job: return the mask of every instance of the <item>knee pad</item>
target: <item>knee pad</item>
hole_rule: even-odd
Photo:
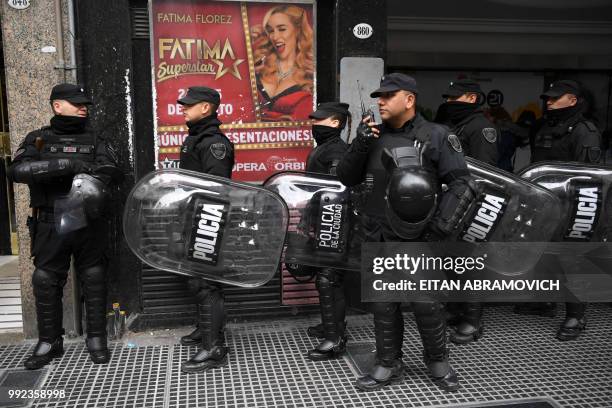
[[[343,275],[336,270],[331,268],[322,268],[317,274],[316,282],[317,288],[319,285],[332,286],[336,287],[341,285],[343,279]]]
[[[106,283],[106,272],[105,268],[101,265],[95,265],[95,266],[84,268],[80,271],[83,280],[86,285],[98,285]]]
[[[32,278],[32,285],[35,287],[61,286],[60,281],[55,273],[36,268],[33,273]]]

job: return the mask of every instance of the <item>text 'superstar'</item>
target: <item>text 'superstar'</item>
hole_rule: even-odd
[[[216,75],[215,80],[219,79],[223,76],[228,72],[236,78],[240,80],[242,79],[238,69],[238,67],[241,63],[245,61],[244,59],[236,59],[231,67],[224,67],[224,60],[211,60],[216,64],[217,64],[219,68]]]

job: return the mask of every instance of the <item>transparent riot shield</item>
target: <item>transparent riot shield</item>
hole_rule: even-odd
[[[593,242],[608,241],[612,238],[612,167],[608,166],[575,163],[553,162],[541,162],[528,167],[521,172],[520,176],[549,190],[560,199],[561,207],[561,220],[552,238],[553,241]]]
[[[168,169],[149,173],[134,186],[127,199],[123,221],[124,233],[130,249],[144,262],[152,267],[180,274],[243,287],[255,287],[265,284],[274,276],[279,264],[288,222],[288,213],[286,205],[278,195],[263,188],[218,177],[179,169]]]
[[[360,255],[363,238],[359,216],[356,209],[355,191],[346,187],[334,176],[321,174],[294,172],[282,172],[272,176],[263,184],[266,188],[280,195],[287,204],[291,220],[286,243],[285,264],[293,264],[356,270],[360,270]]]
[[[488,255],[487,268],[497,273],[505,275],[520,275],[529,271],[541,258],[544,248],[535,244],[531,250],[526,251],[525,246],[515,247],[511,243],[536,242],[549,242],[554,236],[562,211],[560,201],[554,193],[536,184],[512,174],[471,158],[466,158],[469,170],[479,186],[481,194],[471,211],[466,217],[462,228],[457,230],[456,240],[474,243],[485,242],[505,242],[503,249]]]

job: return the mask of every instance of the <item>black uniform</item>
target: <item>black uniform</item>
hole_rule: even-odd
[[[548,160],[573,161],[588,163],[599,163],[601,158],[601,135],[597,128],[594,124],[583,117],[578,109],[570,109],[565,115],[552,111],[547,111],[546,115],[537,123],[532,144],[532,163]]]
[[[230,178],[234,162],[234,152],[233,145],[221,131],[219,127],[221,123],[215,113],[192,124],[188,122],[189,134],[182,145],[180,157],[180,168],[223,177]],[[226,353],[224,333],[225,316],[223,288],[221,284],[197,278],[189,279],[189,287],[197,301],[198,311],[198,330],[182,340],[183,344],[196,344],[201,341],[202,352],[207,353],[212,350],[213,358],[223,359]],[[204,358],[201,362],[206,361],[206,356],[199,356]]]
[[[218,119],[216,113],[193,124],[189,124],[189,135],[184,141],[181,148],[180,159],[180,168],[224,177],[231,178],[231,174],[234,162],[234,154],[233,145],[225,135],[221,131],[218,127],[222,124]]]
[[[443,195],[434,217],[417,241],[425,240],[432,236],[439,236],[441,229],[437,227],[441,225],[449,218],[448,209],[454,209],[458,204],[453,202],[466,188],[469,173],[456,136],[450,135],[445,127],[428,122],[418,114],[398,130],[382,126],[380,138],[368,139],[358,137],[352,144],[337,169],[338,178],[349,187],[366,181],[373,189],[365,204],[363,220],[367,240],[371,242],[390,242],[402,240],[393,230],[385,216],[385,191],[389,177],[381,160],[382,150],[415,145],[415,140],[423,145],[428,143],[428,147],[424,152],[424,167],[436,176],[440,184],[445,183],[450,187]],[[447,362],[448,353],[446,346],[446,323],[441,304],[434,302],[412,304],[419,332],[423,341],[425,362],[436,379],[444,381],[449,380],[446,385],[453,390],[457,385],[454,372]],[[401,363],[404,321],[399,302],[373,303],[377,356],[377,365],[370,376],[378,382],[389,381],[390,369],[397,373]]]
[[[437,116],[435,121],[449,127],[459,138],[465,155],[495,166],[498,164],[498,138],[499,132],[495,125],[486,118],[482,110],[475,104],[460,102],[448,102],[441,105],[438,110]]]
[[[325,340],[316,348],[307,353],[310,359],[317,360],[323,360],[331,358],[344,351],[346,342],[345,331],[345,301],[343,285],[344,277],[342,271],[331,268],[323,268],[316,272],[316,286],[319,293],[319,301],[321,309],[322,323],[322,336]],[[336,167],[348,149],[348,145],[340,138],[341,128],[314,125],[313,134],[318,145],[310,153],[307,159],[306,171],[311,172],[336,175]],[[308,331],[314,333],[318,331],[313,327]]]
[[[317,145],[310,153],[307,158],[306,165],[306,172],[329,174],[336,175],[336,167],[348,148],[348,145],[340,137],[339,131],[337,135],[327,135],[324,137],[316,138]]]
[[[85,127],[85,118],[66,116],[53,116],[50,126],[29,133],[19,148],[9,171],[9,178],[15,182],[28,184],[30,189],[30,205],[33,209],[33,216],[28,219],[32,242],[32,254],[36,268],[32,277],[32,282],[36,305],[39,341],[55,345],[56,350],[61,349],[62,323],[62,291],[66,281],[72,254],[76,271],[83,284],[86,310],[88,344],[89,350],[106,350],[106,260],[104,255],[108,242],[108,218],[88,219],[88,227],[61,235],[56,232],[54,217],[54,203],[70,191],[75,174],[86,172],[95,174],[95,169],[100,166],[117,166],[116,155],[108,143]],[[26,361],[26,368],[38,368],[40,361]],[[107,176],[100,176],[107,184],[113,180]],[[105,363],[103,356],[98,356],[100,361]]]
[[[573,107],[546,111],[545,115],[536,125],[532,145],[532,163],[549,160],[570,162],[599,163],[601,159],[601,136],[596,126],[591,122],[585,119],[580,112],[581,106],[577,104]],[[569,340],[577,337],[584,326],[585,322],[584,317],[587,305],[583,303],[566,303],[566,319],[556,336],[561,340]],[[537,313],[547,315],[554,314],[554,303],[545,305],[537,305],[540,309]],[[530,311],[530,305],[525,307]],[[518,308],[519,313],[524,311]]]

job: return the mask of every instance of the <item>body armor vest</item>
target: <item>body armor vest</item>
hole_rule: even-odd
[[[80,134],[57,134],[48,127],[42,129],[44,144],[41,150],[40,160],[60,159],[64,158],[77,159],[89,163],[95,163],[96,141],[96,136],[92,133],[87,132]]]
[[[44,143],[40,151],[40,160],[65,159],[77,159],[89,163],[95,163],[96,143],[96,137],[93,133],[89,132],[74,134],[56,134],[51,127],[43,127],[40,131]],[[35,183],[30,186],[31,202],[31,207],[43,207],[51,210],[54,206],[56,199],[67,194],[71,190],[73,177],[66,177],[64,178],[58,178],[57,182],[50,184]]]
[[[534,142],[534,147],[532,157],[532,162],[556,160],[561,161],[571,161],[575,160],[572,149],[571,142],[571,133],[580,122],[580,118],[578,117],[565,122],[557,123],[545,123],[536,134]]]

